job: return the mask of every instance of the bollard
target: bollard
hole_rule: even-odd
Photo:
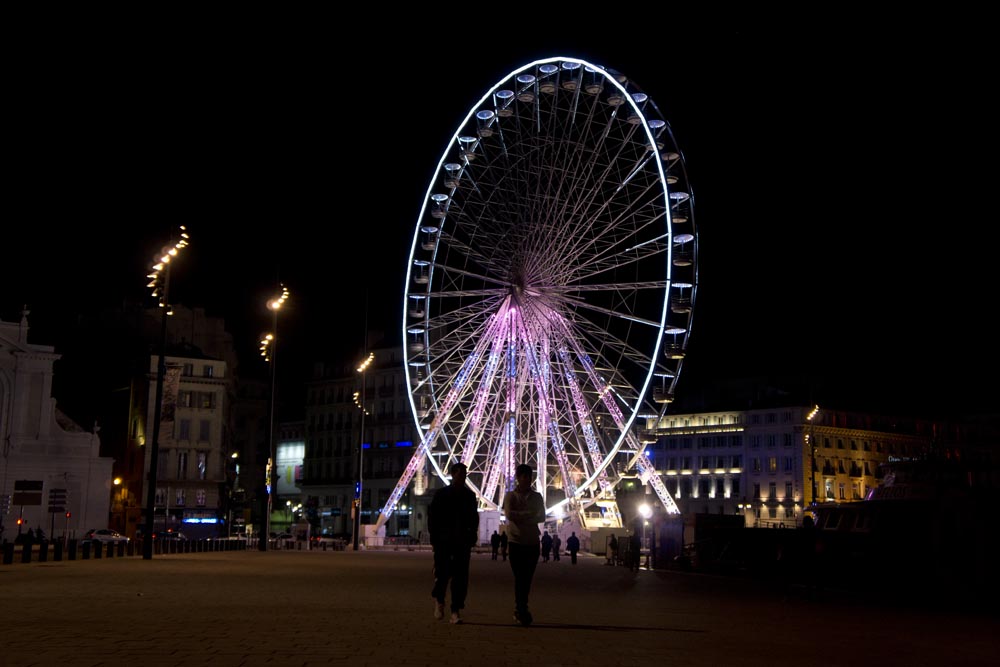
[[[14,547],[14,542],[3,542],[3,564],[8,565],[13,563]]]
[[[53,555],[54,561],[58,562],[62,561],[64,548],[63,542],[62,538],[54,542],[54,551]]]
[[[72,561],[76,561],[77,549],[77,544],[78,544],[76,539],[70,539],[67,544],[68,559]]]
[[[116,554],[115,553],[116,542],[107,542],[107,548],[106,553],[108,558],[114,558]]]
[[[103,543],[99,541],[94,541],[90,544],[92,544],[93,555],[95,559],[99,559],[103,557]]]
[[[32,545],[29,543],[22,544],[21,561],[23,563],[30,563],[32,554]]]
[[[48,558],[48,540],[44,540],[39,543],[38,558],[38,562],[42,563],[47,562]]]
[[[92,547],[92,543],[89,541],[84,541],[81,545],[81,553],[82,559],[86,560],[90,558],[91,551]]]

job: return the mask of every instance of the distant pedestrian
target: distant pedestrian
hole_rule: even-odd
[[[541,552],[542,562],[549,562],[552,545],[552,538],[546,530],[541,537]]]
[[[492,560],[498,560],[498,551],[499,553],[501,539],[496,529],[491,536],[491,540]]]
[[[434,557],[434,585],[431,593],[435,600],[434,618],[443,619],[445,596],[450,580],[451,590],[451,624],[462,623],[461,614],[467,596],[471,550],[478,538],[479,515],[476,494],[465,485],[467,470],[465,464],[458,462],[450,467],[451,484],[436,491],[428,510],[428,525]]]
[[[571,564],[577,564],[577,552],[579,551],[580,545],[579,539],[573,531],[569,538],[567,538],[566,545],[571,558]]]
[[[612,532],[607,544],[607,556],[608,562],[605,564],[612,565],[616,565],[618,561],[618,542],[616,536]]]
[[[633,527],[633,530],[629,540],[629,555],[630,559],[629,566],[635,572],[639,571],[641,559],[641,539],[637,527]]]
[[[561,539],[557,532],[552,539],[552,552],[554,561],[559,561],[560,559]]]
[[[532,468],[526,464],[519,464],[515,471],[516,486],[505,494],[502,505],[504,515],[507,521],[507,533],[509,534],[510,560],[515,582],[515,604],[514,621],[524,626],[530,625],[533,619],[528,607],[531,584],[539,558],[540,550],[538,525],[545,521],[545,510],[543,498],[538,492],[532,489]]]
[[[505,561],[507,560],[508,550],[508,541],[509,539],[506,530],[500,534],[500,549],[502,560]]]

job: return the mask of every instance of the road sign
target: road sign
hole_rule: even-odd
[[[26,506],[41,506],[41,493],[44,483],[40,480],[16,480],[14,484],[14,492],[12,500],[12,504]]]
[[[31,506],[39,506],[42,504],[41,499],[41,493],[27,492],[21,492],[15,491],[12,498],[12,505]]]
[[[49,493],[48,510],[51,513],[61,513],[65,511],[66,507],[67,492],[66,489],[50,489]]]

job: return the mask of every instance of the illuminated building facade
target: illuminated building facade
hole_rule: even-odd
[[[659,474],[683,513],[743,514],[747,526],[801,526],[804,513],[814,501],[813,482],[816,488],[815,501],[844,503],[862,500],[880,483],[880,464],[893,460],[915,459],[928,452],[944,426],[929,420],[878,416],[870,414],[816,408],[812,405],[665,415],[662,419],[650,419],[638,430]]]
[[[353,533],[352,513],[359,458],[362,464],[361,525],[374,524],[420,441],[410,409],[401,347],[370,347],[375,359],[364,373],[357,373],[357,360],[336,364],[316,364],[313,380],[306,385],[305,444],[303,492],[316,507],[322,534],[345,536]],[[406,492],[386,525],[386,536],[426,536],[426,505],[430,499],[420,494],[426,487],[426,476],[422,474]],[[364,395],[364,439],[361,434],[362,378],[366,383]],[[359,457],[358,445],[364,444]]]

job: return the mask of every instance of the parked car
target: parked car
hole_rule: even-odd
[[[153,537],[154,540],[184,540],[188,539],[184,533],[175,530],[169,529],[170,530],[154,532]]]
[[[106,529],[91,529],[84,536],[83,541],[97,542],[104,543],[110,542],[115,544],[128,542],[130,539],[114,530]]]

